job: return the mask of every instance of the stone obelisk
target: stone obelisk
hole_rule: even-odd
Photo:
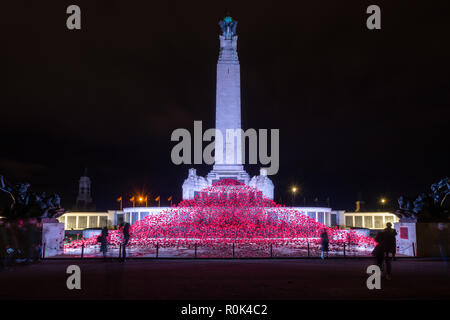
[[[273,199],[274,192],[274,188],[273,184],[269,178],[265,169],[262,169],[260,175],[252,177],[251,179],[243,167],[241,136],[236,134],[236,130],[241,130],[241,117],[240,68],[237,50],[237,41],[238,37],[236,31],[237,22],[230,17],[226,17],[219,22],[222,32],[219,36],[220,44],[220,51],[217,65],[216,110],[216,134],[215,163],[212,171],[210,171],[206,178],[199,176],[194,168],[189,169],[189,174],[182,187],[183,191],[183,200],[192,199],[203,189],[222,179],[234,179],[259,190],[268,198]],[[222,137],[223,143],[221,147],[217,142],[217,136],[219,132]],[[227,131],[233,133],[227,137]]]
[[[240,135],[235,134],[241,129],[241,117],[240,68],[237,50],[237,43],[238,37],[236,33],[237,22],[230,17],[227,17],[219,23],[223,33],[219,36],[220,42],[220,49],[217,67],[216,98],[216,157],[213,169],[208,175],[207,179],[210,183],[225,178],[230,178],[239,180],[247,184],[249,180],[248,174],[244,171],[242,163],[243,162]],[[217,143],[217,136],[220,132],[223,140],[221,148]]]

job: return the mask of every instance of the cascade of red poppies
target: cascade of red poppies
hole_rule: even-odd
[[[158,244],[162,246],[178,246],[194,244],[208,246],[231,243],[248,243],[256,246],[261,245],[276,244],[280,245],[289,244],[301,245],[307,243],[316,244],[320,242],[320,235],[323,231],[327,232],[331,243],[336,245],[348,243],[362,247],[372,247],[376,244],[371,237],[362,236],[351,230],[343,230],[328,227],[308,217],[302,212],[293,208],[282,206],[267,198],[258,190],[233,179],[223,179],[202,190],[191,200],[185,200],[155,216],[149,216],[133,224],[130,228],[131,236],[129,246],[141,247],[152,246]],[[123,240],[123,234],[121,230],[109,231],[108,244],[118,246]],[[83,239],[66,244],[67,247],[78,247],[84,244],[94,244],[98,241],[96,236],[88,239]]]

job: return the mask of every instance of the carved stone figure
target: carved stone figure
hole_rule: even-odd
[[[450,217],[449,214],[449,206],[447,198],[450,192],[449,181],[447,177],[431,185],[431,193],[422,193],[417,196],[412,204],[410,200],[403,196],[398,199],[399,208],[395,213],[404,221],[408,221],[412,220],[419,221],[443,221],[448,222]]]
[[[413,206],[411,200],[403,196],[400,196],[398,200],[399,208],[400,210],[404,210],[404,211],[408,212],[412,211]]]
[[[224,18],[224,20],[219,21],[219,25],[222,31],[223,36],[227,38],[236,35],[237,21],[234,20],[230,17],[228,16]]]
[[[29,203],[29,198],[30,194],[28,191],[30,184],[28,183],[21,183],[16,186],[16,192],[17,194],[16,201],[21,204],[26,205]]]
[[[5,181],[4,177],[0,175],[0,215],[8,219],[13,220],[27,218],[56,218],[64,214],[64,209],[61,207],[59,195],[55,194],[47,196],[45,193],[39,194],[30,191],[30,183],[22,183],[12,186]]]
[[[431,185],[431,189],[433,194],[433,199],[435,203],[440,205],[442,206],[450,192],[449,178],[445,178],[436,183]]]

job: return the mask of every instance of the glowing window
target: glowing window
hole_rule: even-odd
[[[324,223],[324,213],[322,212],[318,212],[318,222],[323,223]]]
[[[383,228],[383,217],[381,216],[375,216],[375,228],[379,229]]]
[[[67,229],[77,228],[76,227],[76,216],[68,216],[67,219]]]
[[[354,226],[353,223],[353,216],[345,216],[345,225],[349,227],[353,227]]]
[[[89,228],[94,228],[98,227],[98,216],[90,216],[89,219]]]
[[[393,223],[394,221],[394,220],[393,216],[389,215],[390,216],[385,216],[385,221],[386,223],[390,222]]]
[[[78,221],[78,228],[84,229],[87,228],[87,216],[79,216]]]
[[[100,216],[100,227],[102,228],[106,226],[107,226],[107,217],[105,216]]]
[[[372,216],[365,216],[364,219],[364,224],[365,228],[373,228],[372,220]]]
[[[355,216],[355,227],[360,228],[362,228],[362,220],[363,222],[362,216]]]

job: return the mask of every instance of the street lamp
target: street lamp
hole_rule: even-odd
[[[291,187],[292,199],[292,205],[295,205],[295,198],[298,191],[298,188],[296,186],[292,186],[294,187]]]
[[[146,206],[148,205],[147,203],[148,199],[148,196],[142,197],[144,196],[140,196],[139,195],[138,200],[142,205],[142,202],[146,201],[145,202]]]
[[[387,202],[387,199],[383,197],[383,198],[380,199],[380,203],[383,210],[385,209],[385,206]]]

